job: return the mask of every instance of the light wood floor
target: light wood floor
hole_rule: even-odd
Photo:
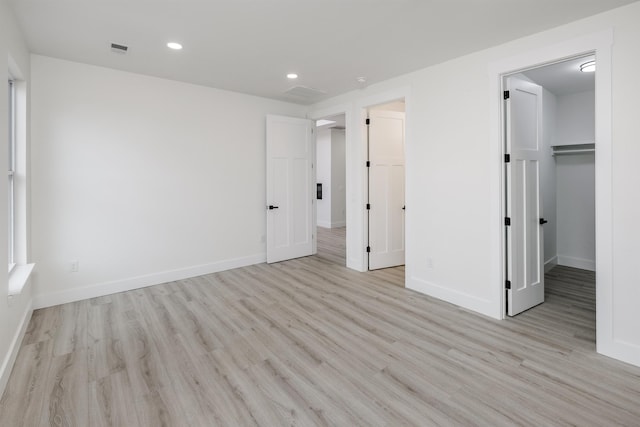
[[[342,266],[346,265],[346,227],[327,229],[318,227],[317,240],[318,238],[318,252],[317,257],[330,263]],[[403,265],[399,267],[389,268],[372,271],[369,274],[373,277],[384,280],[386,284],[397,286],[404,287],[405,276],[405,269]]]
[[[269,265],[263,264],[35,311],[0,406],[0,426],[74,425],[79,426],[255,426],[383,426],[478,425],[587,426],[640,425],[640,369],[596,354],[594,342],[593,275],[579,270],[558,267],[548,276],[548,302],[513,319],[498,322],[388,283],[402,281],[402,269],[362,274],[348,270],[334,248],[316,256]]]

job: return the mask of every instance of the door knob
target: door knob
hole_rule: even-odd
[[[545,224],[549,222],[543,218],[540,218],[539,223],[540,225],[544,225]]]
[[[405,210],[406,205],[405,207],[403,204],[402,210]]]
[[[277,209],[280,207],[276,206],[270,205],[268,207],[269,210]]]

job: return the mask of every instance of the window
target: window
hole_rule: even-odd
[[[15,177],[15,168],[16,162],[15,158],[16,146],[16,105],[15,86],[13,80],[8,80],[8,109],[9,113],[8,132],[9,132],[8,139],[8,228],[8,249],[9,271],[15,266]]]
[[[34,267],[34,263],[28,263],[27,238],[27,167],[26,163],[28,158],[26,137],[27,109],[26,110],[27,90],[26,81],[12,78],[22,75],[18,72],[11,72],[11,60],[8,87],[8,136],[8,185],[7,189],[8,197],[7,203],[8,213],[7,229],[8,259],[9,278],[8,283],[8,294],[10,298],[21,293]]]

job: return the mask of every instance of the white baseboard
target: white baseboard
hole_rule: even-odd
[[[475,312],[494,318],[499,319],[501,310],[493,301],[481,298],[461,292],[457,291],[414,277],[406,278],[406,288],[437,298]]]
[[[597,352],[606,356],[640,367],[640,345],[616,339],[611,340],[603,339],[597,339]]]
[[[2,396],[9,379],[13,367],[16,359],[33,312],[32,302],[30,301],[27,306],[12,341],[7,353],[0,368],[0,396]]]
[[[596,264],[594,260],[590,260],[573,257],[562,255],[557,255],[557,261],[558,265],[566,266],[581,269],[592,271],[596,271]]]
[[[36,295],[33,302],[34,309],[44,308],[67,303],[131,290],[213,273],[266,262],[266,254],[262,253],[251,256],[222,261],[179,269],[113,281],[90,285],[79,288],[62,291]]]
[[[544,266],[544,272],[547,273],[557,265],[558,265],[558,258],[559,257],[555,256],[549,259],[550,260],[545,261]]]
[[[317,222],[317,226],[319,227],[326,228],[332,228],[332,226],[331,222],[327,221],[322,221],[318,220]]]

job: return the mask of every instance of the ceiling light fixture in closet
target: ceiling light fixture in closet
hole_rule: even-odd
[[[175,42],[169,42],[168,44],[167,42],[167,47],[174,50],[180,50],[184,47],[179,43]]]
[[[596,65],[595,61],[592,60],[584,63],[580,65],[580,71],[583,72],[595,72],[596,70]]]

